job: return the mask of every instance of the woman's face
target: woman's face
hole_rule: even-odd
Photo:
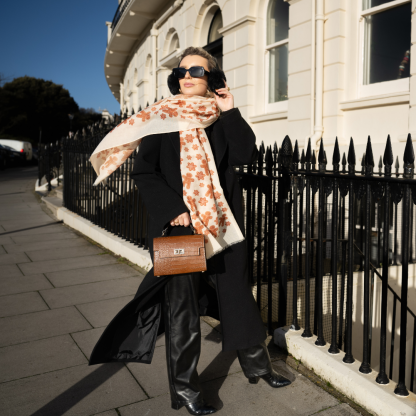
[[[179,79],[180,88],[183,95],[192,95],[205,96],[208,88],[208,75],[198,78],[192,78],[188,71],[183,79]],[[207,71],[209,71],[208,66],[208,61],[207,59],[197,55],[189,55],[184,57],[178,66],[188,69],[194,66],[202,66]]]

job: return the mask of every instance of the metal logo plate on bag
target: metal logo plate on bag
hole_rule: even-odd
[[[184,254],[185,250],[183,249],[174,249],[174,255]]]

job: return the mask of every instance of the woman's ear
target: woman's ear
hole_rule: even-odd
[[[173,70],[172,72],[168,77],[167,84],[168,82],[168,87],[172,95],[176,95],[179,94],[180,90],[179,92],[180,87],[178,78],[173,75]]]
[[[217,68],[215,68],[210,71],[208,78],[208,86],[209,90],[215,93],[216,90],[221,88],[225,88],[225,83],[223,82],[227,80],[224,73],[221,69]]]

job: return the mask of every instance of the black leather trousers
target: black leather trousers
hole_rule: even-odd
[[[199,379],[197,368],[201,350],[201,336],[198,295],[201,273],[193,273],[184,275],[176,275],[165,285],[165,300],[163,308],[165,327],[166,352],[168,375],[172,404],[179,406],[191,403],[202,403],[203,399],[200,390]],[[264,342],[258,345],[237,351],[239,361],[244,373],[247,378],[266,374],[272,371],[271,360]]]

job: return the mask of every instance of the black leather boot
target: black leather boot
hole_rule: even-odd
[[[283,387],[288,385],[292,383],[288,380],[288,379],[272,370],[272,372],[263,375],[252,377],[249,378],[249,383],[252,384],[257,384],[260,378],[261,378],[268,383],[271,387],[276,388]]]
[[[192,415],[207,415],[212,414],[217,412],[217,409],[209,405],[208,405],[204,402],[200,403],[191,403],[184,405],[182,405],[172,404],[172,408],[178,411],[181,407],[185,406],[188,412]]]
[[[273,369],[267,347],[264,342],[255,346],[240,350],[237,351],[237,355],[241,366],[245,375],[249,380],[249,383],[253,384],[257,384],[260,378],[267,382],[273,388],[283,387],[292,383],[289,380],[275,372]]]
[[[199,360],[201,347],[201,335],[198,298],[198,292],[200,275],[196,273],[184,275],[174,275],[165,286],[165,296],[163,308],[165,325],[166,357],[172,408],[178,409],[186,405],[188,410],[189,403],[204,403],[200,390],[197,366]],[[206,413],[193,413],[197,415]]]

